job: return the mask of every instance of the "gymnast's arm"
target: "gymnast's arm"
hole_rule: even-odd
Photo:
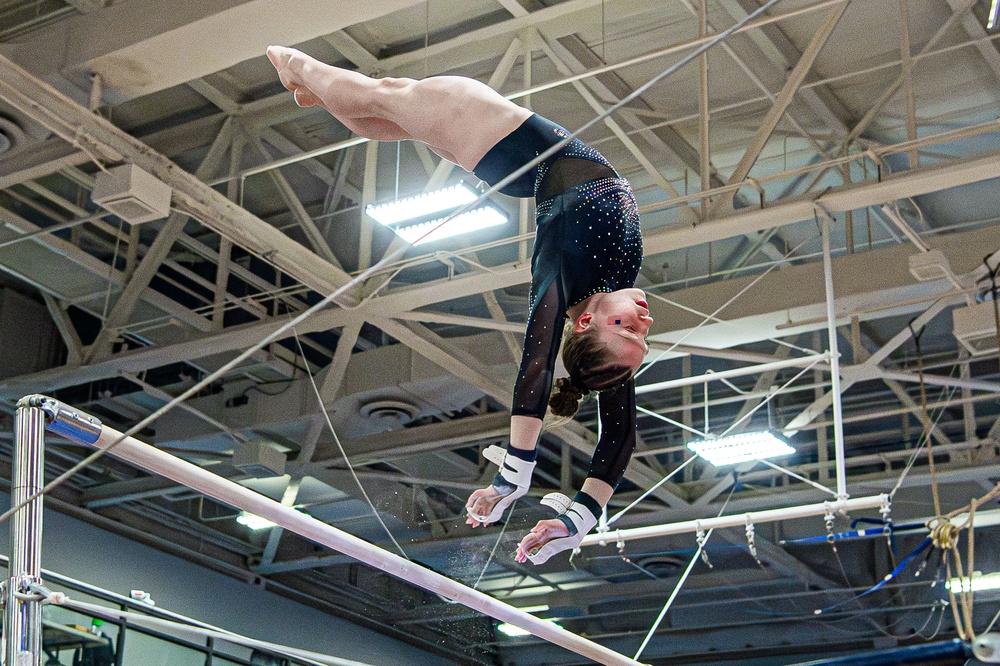
[[[541,428],[553,382],[553,374],[561,340],[566,307],[557,279],[551,279],[541,297],[537,299],[529,314],[520,369],[514,389],[511,424],[511,444],[517,448],[529,450],[535,448]]]
[[[613,489],[617,487],[629,463],[636,444],[636,403],[634,378],[617,387],[600,393],[598,399],[601,435],[593,456],[588,476],[605,482]]]

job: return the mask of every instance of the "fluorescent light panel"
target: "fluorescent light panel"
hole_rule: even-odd
[[[1000,589],[1000,573],[983,574],[980,572],[975,572],[971,578],[954,578],[945,582],[946,588],[955,593],[962,591],[970,591],[974,592]]]
[[[530,635],[530,632],[509,623],[501,623],[498,627],[498,631],[510,637],[514,637]],[[539,613],[548,611],[551,608],[545,604],[530,606],[518,608],[522,611],[528,613]],[[560,627],[554,620],[546,619],[545,620]]]
[[[478,197],[477,193],[463,182],[445,188],[408,197],[394,201],[380,204],[369,204],[366,208],[366,213],[374,219],[384,225],[389,226],[413,219],[424,217],[444,210],[451,209],[473,202]]]
[[[538,605],[521,607],[517,610],[528,613],[536,613],[545,612],[550,609],[549,605],[545,604]]]
[[[717,438],[710,437],[702,440],[691,441],[687,445],[689,449],[716,466],[734,464],[789,454],[796,451],[784,441],[767,431],[745,433]]]
[[[277,526],[275,525],[277,524],[267,519],[245,511],[242,511],[236,518],[237,522],[244,525],[252,530],[257,530],[264,529]]]
[[[510,637],[517,637],[530,635],[530,632],[509,623],[502,623],[496,628],[502,633]],[[561,628],[559,624],[553,620],[547,619],[542,620]]]
[[[502,224],[507,221],[507,216],[491,206],[485,206],[462,214],[435,229],[445,218],[441,218],[404,227],[397,227],[393,230],[404,240],[415,245],[437,241],[454,236]]]

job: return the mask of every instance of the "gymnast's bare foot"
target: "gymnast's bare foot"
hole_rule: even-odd
[[[540,549],[546,544],[553,540],[570,536],[569,530],[564,522],[558,519],[540,520],[536,525],[519,543],[515,557],[517,562],[522,563],[528,561],[528,555]]]
[[[293,92],[296,103],[302,107],[322,105],[322,101],[300,78],[303,67],[312,59],[298,50],[279,46],[269,46],[267,50],[267,56],[277,71],[280,80],[285,88]]]

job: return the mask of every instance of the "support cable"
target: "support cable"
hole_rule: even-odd
[[[650,641],[676,598],[679,594],[694,566],[703,554],[707,541],[714,531],[714,527],[697,539],[698,547],[657,617],[633,658],[637,661]],[[734,480],[729,494],[718,515],[721,516],[729,502],[737,485]]]
[[[302,356],[310,383],[329,430],[340,453],[351,475],[377,521],[402,557],[409,561],[413,561],[395,537],[367,492],[356,471],[335,429],[313,374],[309,368],[297,330],[293,328],[293,332],[300,356]],[[493,559],[506,530],[508,524],[504,523],[490,554],[472,589],[477,589],[480,582]],[[445,602],[452,603],[451,599],[438,595]]]
[[[697,454],[694,454],[680,465],[647,490],[638,498],[613,516],[608,520],[605,526],[609,526],[615,522],[622,516],[641,502],[658,488],[665,483],[699,457]]]
[[[717,321],[735,327],[732,323],[717,319],[717,315],[741,297],[779,266],[773,263],[762,273],[741,289],[737,293],[711,313],[707,315],[699,314],[704,317],[702,321],[683,335],[680,339],[676,340],[666,350],[661,350],[657,357],[649,362],[634,375],[636,378],[640,376],[667,354],[671,352],[685,340],[710,321]],[[785,254],[785,259],[793,254],[800,248],[815,238],[813,237],[801,242]],[[669,300],[654,293],[653,297],[669,304],[674,304]],[[796,349],[802,349],[777,340],[772,340],[777,343],[791,346]]]
[[[332,437],[346,465],[348,470],[376,519],[396,548],[405,559],[410,560],[410,558],[394,536],[382,518],[359,478],[351,461],[334,427],[318,386],[310,369],[297,331],[294,327],[292,330],[299,353],[306,368],[306,374]]]
[[[835,497],[837,497],[836,492],[806,477],[800,475],[788,469],[774,463],[766,459],[761,459],[757,461],[770,467],[802,482],[806,483]]]

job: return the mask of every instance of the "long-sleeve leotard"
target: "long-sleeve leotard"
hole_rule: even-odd
[[[637,206],[630,186],[597,151],[576,139],[500,191],[513,196],[535,196],[537,229],[532,261],[532,282],[524,348],[513,400],[512,415],[543,418],[546,411],[567,310],[597,292],[610,292],[634,286],[643,255]],[[620,480],[635,445],[635,383],[631,379],[619,386],[602,392],[598,397],[601,434],[588,475],[606,482],[614,488]],[[476,168],[476,175],[494,184],[569,135],[566,130],[535,114],[492,149]]]

